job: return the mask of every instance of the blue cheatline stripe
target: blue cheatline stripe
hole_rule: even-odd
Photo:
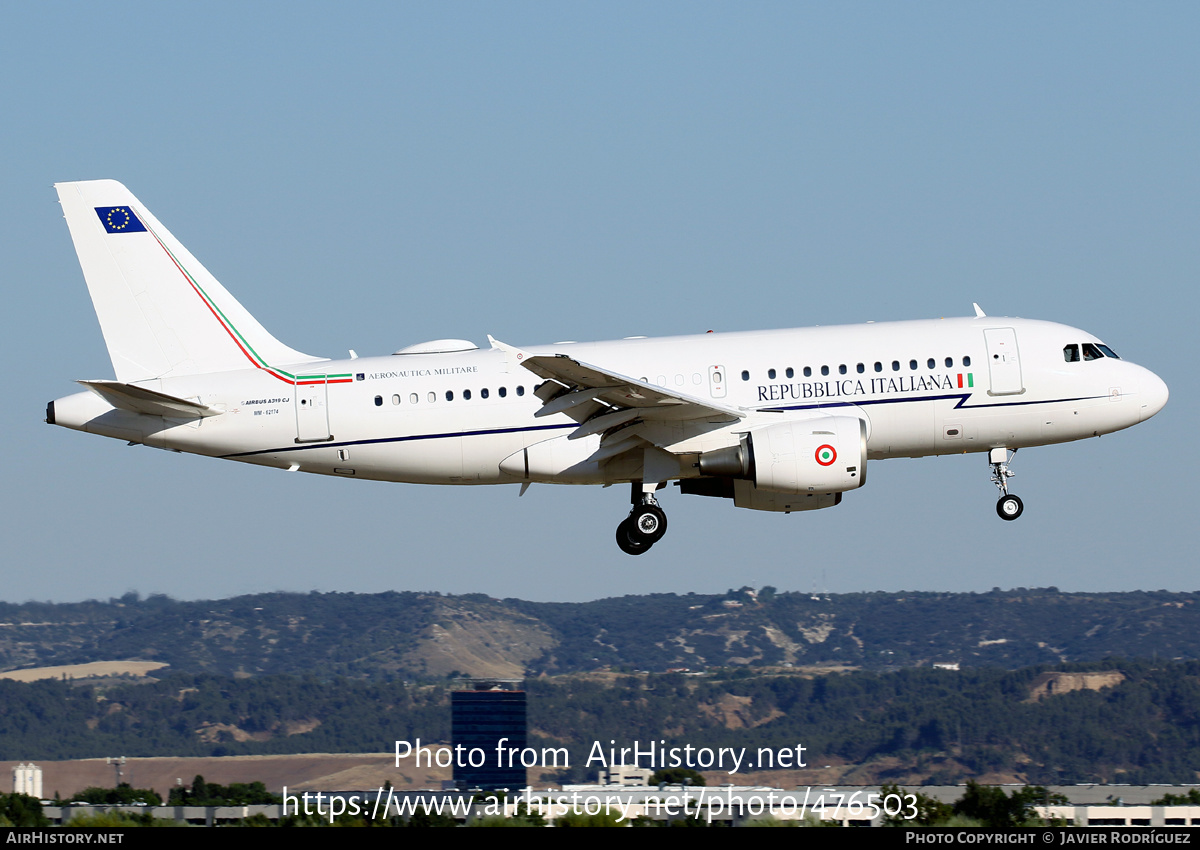
[[[761,412],[783,412],[797,410],[809,410],[839,407],[859,407],[886,404],[894,404],[959,399],[953,410],[969,410],[1076,402],[1080,401],[1105,399],[1109,396],[1098,396],[992,403],[965,405],[971,394],[954,394],[901,399],[881,399],[854,401],[841,401],[804,405],[753,408]]]
[[[433,434],[427,434],[369,439],[352,441],[316,443],[243,452],[219,456],[223,459],[231,459],[258,455],[309,450],[316,448],[342,447],[389,443],[394,443],[461,437],[493,435],[512,433],[569,429],[573,430],[579,427],[578,422],[569,424],[519,427]]]
[[[219,456],[223,459],[233,459],[268,454],[303,451],[320,448],[341,447],[388,443],[396,443],[449,438],[494,435],[510,433],[535,432],[579,428],[578,422],[569,424],[517,427],[367,439],[352,441],[314,443],[235,453]],[[779,412],[907,403],[959,399],[953,410],[973,410],[977,409],[1063,403],[1102,399],[1108,396],[1097,396],[1011,402],[1001,402],[964,406],[965,401],[972,395],[967,393],[900,399],[885,399],[833,402],[821,404],[752,408],[759,412]]]

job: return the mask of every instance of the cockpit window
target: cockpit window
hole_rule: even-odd
[[[1063,352],[1065,362],[1079,362],[1079,348],[1077,344],[1071,344],[1064,347]]]
[[[1090,361],[1100,359],[1104,356],[1093,343],[1084,343],[1082,347],[1083,359],[1086,361]]]
[[[1111,348],[1103,344],[1097,344],[1097,348],[1107,357],[1115,359],[1120,359]]]

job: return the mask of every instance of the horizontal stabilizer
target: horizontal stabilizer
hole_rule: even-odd
[[[78,382],[116,408],[135,413],[181,419],[193,419],[221,415],[222,411],[197,402],[172,396],[145,388],[115,381],[99,380]]]

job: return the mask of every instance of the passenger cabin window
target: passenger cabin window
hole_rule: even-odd
[[[910,370],[916,371],[918,367],[918,362],[914,359],[910,361]]]
[[[786,377],[790,379],[794,377],[794,370],[792,367],[788,367],[785,373]]]
[[[838,368],[839,374],[843,375],[847,374],[847,368],[845,364],[840,364]]]
[[[748,370],[742,370],[741,377],[743,381],[749,381],[750,375]]]
[[[865,373],[865,367],[863,363],[858,363],[856,367],[856,371],[860,374]]]
[[[516,389],[517,396],[523,396],[525,392],[523,385],[519,385]]]
[[[1070,344],[1064,347],[1063,352],[1065,362],[1078,362],[1080,358],[1079,355],[1079,348],[1077,344]]]
[[[776,369],[772,368],[768,370],[768,378],[773,381],[776,377]]]
[[[463,391],[463,396],[464,400],[470,400],[472,395],[470,390],[468,389]]]
[[[811,367],[806,366],[803,370],[804,377],[812,377],[812,371]]]
[[[927,368],[932,371],[936,366],[936,362],[934,358],[929,358],[927,362]]]
[[[962,358],[964,368],[965,367],[969,367],[971,364],[971,359],[969,355]]]
[[[393,405],[399,405],[401,402],[401,396],[398,394],[394,394],[392,397],[392,401]]]
[[[892,371],[896,372],[900,371],[900,365],[899,361],[893,360],[891,366],[892,364]]]
[[[953,358],[948,357],[944,360],[946,368],[951,368],[953,365]]]
[[[379,407],[383,405],[383,397],[377,394],[374,398],[374,402],[375,406]]]
[[[883,364],[877,360],[874,364],[874,371],[878,373],[883,371]]]
[[[822,376],[829,376],[829,368],[826,364],[821,367],[821,372]]]
[[[419,401],[419,397],[417,393],[410,393],[410,402],[413,404],[417,404]]]
[[[454,400],[454,395],[453,391],[446,391],[445,395],[446,401],[450,402]]]
[[[489,397],[489,391],[486,387],[480,390],[480,394],[481,398],[486,399]]]

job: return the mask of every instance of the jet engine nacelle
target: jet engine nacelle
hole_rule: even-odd
[[[817,493],[838,493],[858,488],[865,484],[867,453],[866,423],[856,416],[828,416],[809,419],[788,421],[754,429],[743,436],[739,445],[702,454],[699,459],[701,475],[750,480],[757,489],[792,494]]]

